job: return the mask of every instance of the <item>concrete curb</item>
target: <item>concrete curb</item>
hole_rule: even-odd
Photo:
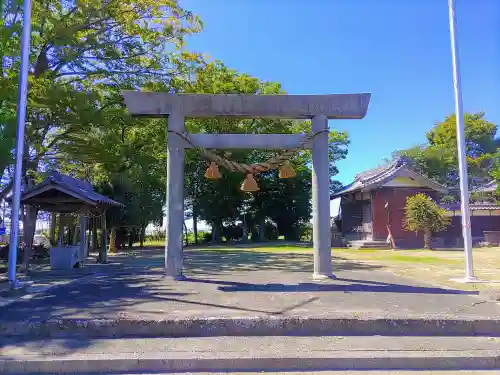
[[[417,352],[340,352],[314,357],[295,357],[291,358],[269,357],[252,357],[244,354],[240,356],[231,356],[224,358],[223,354],[209,358],[186,357],[182,358],[168,358],[168,353],[144,356],[130,355],[126,358],[112,358],[103,356],[72,358],[25,359],[15,360],[0,360],[0,374],[50,373],[82,373],[87,374],[102,373],[144,372],[148,373],[161,372],[201,372],[222,371],[226,372],[259,371],[274,371],[373,370],[389,369],[400,370],[491,370],[500,368],[500,361],[496,351],[441,352],[436,355],[427,353],[421,354]]]
[[[400,335],[411,336],[500,336],[500,320],[494,319],[426,318],[341,318],[289,317],[245,317],[223,318],[216,317],[212,318],[195,318],[160,320],[106,319],[54,319],[41,322],[0,322],[0,336],[5,337],[56,338],[73,337],[110,338],[143,337],[199,337],[222,336],[332,336],[373,335],[396,336]]]

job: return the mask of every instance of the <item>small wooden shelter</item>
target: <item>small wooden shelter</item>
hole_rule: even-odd
[[[122,204],[96,192],[91,184],[85,181],[79,180],[52,170],[48,175],[41,183],[22,193],[20,201],[22,205],[28,205],[36,207],[40,210],[49,212],[62,214],[75,213],[79,214],[80,220],[80,245],[82,253],[86,253],[86,243],[87,217],[101,217],[102,245],[102,255],[99,260],[101,262],[107,262],[107,241],[106,218],[106,210],[110,207],[124,206]],[[95,234],[97,227],[95,224],[93,230]],[[61,226],[63,226],[63,220],[61,220]],[[60,230],[60,234],[64,231]]]

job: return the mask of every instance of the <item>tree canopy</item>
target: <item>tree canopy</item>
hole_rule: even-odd
[[[211,93],[284,94],[280,83],[264,81],[229,68],[219,61],[210,60],[187,49],[185,38],[202,31],[202,22],[197,16],[173,0],[150,1],[110,0],[59,1],[45,0],[33,3],[29,83],[23,175],[23,189],[40,180],[46,171],[54,169],[91,182],[102,192],[125,204],[124,208],[111,210],[107,225],[113,231],[124,227],[130,230],[143,230],[148,223],[161,223],[165,203],[167,119],[131,118],[127,112],[121,96],[121,90],[136,89],[182,93]],[[224,227],[235,226],[253,233],[271,224],[287,238],[297,238],[310,217],[310,151],[298,152],[291,161],[297,172],[297,178],[280,181],[275,170],[258,176],[261,191],[253,195],[244,194],[238,189],[244,175],[224,171],[221,181],[209,181],[204,178],[206,162],[197,150],[187,150],[185,176],[187,214],[198,220],[205,220],[214,227],[214,240],[223,235]],[[23,17],[21,0],[6,0],[0,30],[0,59],[0,200],[10,191],[12,183],[17,100],[20,60],[19,54]],[[189,132],[232,133],[290,133],[310,131],[310,122],[263,119],[246,120],[217,118],[213,119],[189,119],[186,124]],[[347,156],[348,134],[332,130],[330,134],[330,172],[332,189],[339,184],[333,178],[338,172],[334,162]],[[233,160],[248,163],[259,162],[277,154],[281,150],[227,150],[224,155]]]
[[[427,143],[397,152],[396,154],[410,157],[424,174],[450,188],[457,188],[459,181],[458,154],[456,132],[456,116],[452,114],[434,126],[426,135]],[[466,142],[466,153],[468,166],[469,182],[471,188],[477,187],[492,177],[495,154],[500,144],[496,135],[497,126],[486,119],[483,112],[471,114],[466,113],[464,125]]]
[[[262,229],[266,220],[271,220],[277,227],[279,233],[290,239],[298,239],[302,227],[309,221],[311,214],[310,196],[311,190],[310,152],[304,151],[298,153],[290,160],[298,174],[294,179],[280,180],[276,171],[265,172],[256,177],[262,190],[252,195],[245,194],[238,189],[244,176],[241,174],[222,170],[222,179],[215,181],[209,181],[204,178],[207,162],[200,158],[199,152],[189,149],[186,166],[186,196],[191,205],[194,216],[210,223],[215,231],[214,240],[223,233],[223,224],[245,223],[247,227],[242,229],[253,231],[258,226]],[[218,61],[213,61],[196,69],[193,81],[184,82],[184,92],[214,93],[277,94],[284,93],[280,85],[274,82],[261,82],[257,78],[242,74],[228,68]],[[190,132],[223,133],[238,133],[242,134],[259,133],[286,133],[307,132],[311,130],[311,122],[267,119],[236,119],[214,118],[212,119],[192,119],[187,122],[187,127]],[[347,155],[348,137],[346,133],[333,131],[330,134],[330,166],[332,185],[336,185],[333,178],[338,172],[334,163]],[[281,150],[228,150],[223,153],[234,161],[250,164],[263,161],[283,151]]]

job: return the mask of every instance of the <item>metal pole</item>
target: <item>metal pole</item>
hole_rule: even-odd
[[[474,280],[471,229],[469,203],[468,180],[465,139],[464,128],[464,117],[461,88],[460,67],[458,57],[458,45],[456,40],[457,28],[457,23],[455,15],[455,7],[454,0],[448,0],[452,60],[456,119],[457,144],[460,184],[462,221],[462,232],[464,243],[464,248],[466,268],[466,272],[465,279],[470,281]]]
[[[22,171],[22,165],[24,150],[25,124],[27,99],[29,63],[31,28],[31,16],[32,0],[24,0],[24,6],[23,13],[24,17],[21,46],[21,61],[20,76],[18,96],[17,119],[16,153],[12,204],[11,215],[11,229],[9,253],[8,274],[9,281],[12,287],[17,287],[16,272],[17,254],[19,239],[19,219]]]

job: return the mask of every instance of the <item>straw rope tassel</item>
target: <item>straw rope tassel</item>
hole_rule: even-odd
[[[327,130],[323,130],[316,132],[311,132],[302,138],[297,147],[286,151],[280,155],[276,157],[268,159],[266,162],[249,165],[242,163],[231,161],[218,155],[214,152],[201,148],[201,152],[203,156],[211,161],[204,176],[209,179],[218,179],[222,177],[218,166],[222,166],[227,169],[234,172],[246,173],[246,177],[241,185],[241,190],[247,192],[252,192],[259,191],[260,189],[255,179],[253,174],[267,171],[279,167],[279,178],[285,179],[295,177],[296,173],[289,160],[298,150],[304,148],[305,145],[318,134]],[[175,132],[193,147],[196,147],[189,138],[186,132],[182,134]]]

